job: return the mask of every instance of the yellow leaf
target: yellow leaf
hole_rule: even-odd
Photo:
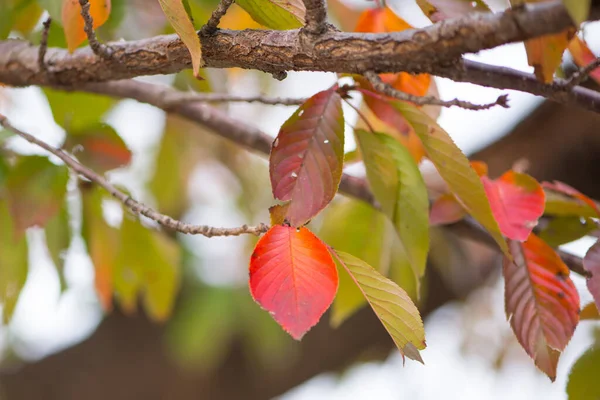
[[[78,0],[63,0],[62,11],[62,19],[65,35],[69,52],[73,52],[78,46],[86,40],[87,36],[84,30],[84,21],[81,15],[81,7]],[[93,20],[93,27],[95,29],[103,25],[108,19],[111,9],[111,0],[89,0],[90,6],[90,14]]]
[[[199,78],[199,70],[202,65],[202,53],[200,40],[198,35],[190,18],[187,13],[182,0],[158,0],[167,19],[175,31],[189,50],[192,61],[194,75]]]

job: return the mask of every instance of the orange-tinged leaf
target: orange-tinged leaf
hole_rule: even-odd
[[[488,6],[483,1],[479,0],[471,1],[473,0],[417,0],[418,5],[426,16],[433,22],[435,23],[448,18],[455,18],[473,12],[489,12],[490,10]]]
[[[575,36],[569,44],[569,50],[576,64],[580,67],[584,67],[593,62],[597,58],[595,54],[590,50],[585,41],[584,41],[577,36]],[[600,67],[593,70],[589,75],[593,79],[600,85]]]
[[[321,211],[335,197],[342,174],[344,142],[344,122],[340,97],[335,87],[318,93],[306,101],[283,125],[273,144],[270,159],[270,177],[274,197],[282,201],[290,201],[286,218],[292,226],[301,226]]]
[[[588,206],[595,211],[596,215],[594,216],[600,217],[600,210],[598,206],[595,201],[580,192],[576,189],[562,182],[558,181],[552,182],[543,182],[542,185],[545,189],[548,189],[560,193],[564,194],[578,200],[584,204]]]
[[[493,181],[483,175],[481,178],[495,218],[503,234],[510,239],[521,241],[525,241],[544,212],[545,200],[545,194],[540,184],[529,175],[512,171],[508,171],[499,178]]]
[[[203,65],[201,45],[199,37],[189,16],[185,8],[182,0],[159,0],[160,5],[167,19],[177,34],[188,49],[191,57],[194,75],[199,78],[199,68]]]
[[[6,184],[8,202],[14,219],[15,234],[22,234],[24,230],[32,226],[44,226],[60,209],[65,197],[68,178],[68,171],[66,167],[53,164],[46,157],[38,156],[28,156],[22,158],[12,170],[9,175]]]
[[[82,164],[96,172],[102,174],[107,171],[127,165],[131,162],[132,153],[121,138],[113,128],[104,124],[99,124],[83,130],[75,132],[69,132],[65,141],[64,148],[72,149],[75,155]]]
[[[473,169],[480,177],[487,176],[488,174],[488,166],[485,162],[474,160],[476,161],[471,161],[470,164]]]
[[[512,328],[519,342],[525,350],[534,360],[537,366],[553,380],[556,376],[556,368],[560,353],[567,345],[579,321],[579,296],[573,283],[569,277],[570,271],[555,251],[532,233],[526,242],[510,241],[510,246],[514,262],[505,259],[503,271],[505,280],[505,309]]]
[[[575,32],[571,27],[560,33],[551,35],[547,35],[537,38],[531,39],[525,42],[525,46],[529,65],[534,67],[534,72],[538,80],[548,83],[552,82],[556,69],[560,66],[563,54]]]
[[[87,39],[84,29],[84,21],[81,15],[81,7],[78,0],[63,0],[62,9],[62,22],[69,52],[72,52]],[[93,20],[93,27],[95,29],[103,25],[108,19],[111,9],[111,0],[89,0],[90,8],[90,14]]]
[[[588,304],[581,309],[580,316],[580,320],[600,320],[600,313],[598,309],[598,308],[594,302]]]
[[[589,248],[583,260],[583,265],[586,270],[592,274],[592,276],[587,278],[587,286],[593,297],[596,305],[600,308],[600,242],[597,241],[594,245]]]
[[[305,227],[299,228],[277,225],[271,228],[258,242],[251,257],[249,273],[250,277],[249,283],[252,296],[294,339],[299,340],[310,328],[314,326],[333,301],[338,287],[338,276],[336,267],[326,245]]]
[[[437,198],[432,205],[430,212],[430,223],[432,226],[449,224],[457,222],[466,216],[467,213],[457,200],[453,194],[449,193],[445,193]]]
[[[363,261],[347,253],[336,251],[337,258],[360,289],[384,327],[390,335],[402,355],[423,363],[419,351],[426,347],[424,328],[422,320],[418,310],[406,292],[399,287],[392,281],[379,274],[375,269]]]
[[[286,215],[287,215],[290,203],[289,202],[281,205],[280,204],[269,207],[270,221],[271,226],[278,225],[282,225],[286,223]]]

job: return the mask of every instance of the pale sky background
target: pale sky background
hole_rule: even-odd
[[[557,381],[553,384],[535,368],[522,350],[518,349],[508,356],[504,370],[494,372],[489,361],[480,355],[461,352],[463,338],[461,334],[465,313],[459,305],[453,304],[441,308],[426,320],[427,349],[422,353],[426,366],[408,360],[403,368],[401,357],[395,353],[384,363],[370,363],[352,368],[340,379],[328,374],[317,377],[282,397],[287,400],[322,399],[455,399],[521,399],[542,398],[546,400],[565,399],[566,376],[573,362],[591,344],[590,323],[582,322],[560,362]],[[59,283],[46,250],[38,244],[30,247],[30,273],[10,327],[0,329],[0,348],[10,341],[22,357],[36,359],[81,341],[95,330],[102,317],[93,288],[93,272],[91,263],[78,239],[68,252],[66,270],[69,289],[60,297]],[[439,122],[466,153],[471,153],[499,138],[540,103],[540,99],[519,92],[497,90],[436,78],[441,98],[446,99],[457,97],[477,103],[493,102],[499,94],[509,93],[511,107],[477,112],[454,108],[443,110]],[[164,114],[153,107],[126,100],[112,110],[106,119],[121,135],[137,156],[129,170],[112,174],[112,178],[126,183],[134,195],[144,200],[143,180],[132,182],[131,176],[149,177],[154,152],[164,127]],[[13,105],[0,109],[18,127],[54,145],[61,145],[64,131],[54,123],[46,101],[38,88],[8,89]],[[224,284],[246,280],[247,253],[232,239],[215,239],[193,238],[203,253],[204,265],[219,265],[218,269],[202,270],[203,278],[214,284]],[[189,213],[187,222],[231,226],[246,223],[241,215],[231,212],[230,205],[223,204],[218,193],[227,193],[222,182],[211,178],[223,172],[211,167],[195,172],[195,179],[203,182],[202,187],[192,192],[191,197],[210,201]],[[494,298],[487,316],[473,329],[489,341],[490,352],[500,347],[499,336],[512,334],[504,317],[501,280],[494,287],[483,290]],[[235,104],[230,107],[231,115],[246,120],[274,136],[294,108]],[[323,73],[290,73],[285,81],[276,84],[273,96],[309,96],[333,83],[336,75]],[[483,62],[530,71],[522,45],[509,45],[469,57]],[[249,78],[235,83],[231,90],[247,94],[261,91],[255,80]],[[583,239],[567,249],[581,256],[592,243],[591,239]],[[41,153],[18,138],[10,143],[23,151]],[[600,29],[596,26],[585,34],[587,38],[600,37]],[[348,120],[356,119],[354,113],[347,106],[344,110]],[[153,77],[153,82],[169,82],[170,77]],[[582,289],[582,303],[586,304],[591,298]],[[416,26],[424,26],[424,17],[420,20],[409,19]],[[112,218],[118,218],[118,212],[106,210]],[[29,232],[32,238],[41,235],[42,231]],[[582,279],[575,279],[579,288],[585,287]]]

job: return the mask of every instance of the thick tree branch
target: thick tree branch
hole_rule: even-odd
[[[108,95],[114,97],[134,99],[141,102],[153,105],[164,110],[178,114],[208,128],[220,136],[231,140],[237,144],[264,155],[269,155],[273,138],[260,130],[229,116],[222,111],[201,103],[186,103],[172,104],[164,100],[177,95],[165,96],[166,91],[178,92],[176,90],[133,80],[125,80],[103,83],[92,83],[78,89],[93,93]],[[376,207],[379,207],[365,180],[345,174],[343,174],[339,188],[340,192],[364,201]],[[457,223],[446,227],[457,234],[489,245],[490,247],[497,248],[496,244],[489,234],[472,219],[467,218]],[[587,273],[583,268],[581,258],[559,251],[561,256],[570,269],[586,277]],[[58,89],[69,90],[69,88],[61,87],[55,87]]]
[[[346,73],[363,73],[370,70],[377,73],[404,71],[414,73],[432,72],[436,66],[455,64],[462,55],[560,31],[573,25],[571,19],[559,0],[495,14],[489,13],[468,15],[459,19],[447,20],[423,29],[381,34],[333,32],[329,31],[315,38],[310,47],[303,44],[301,30],[281,31],[267,31],[255,30],[235,31],[221,30],[213,35],[202,35],[203,57],[207,67],[225,68],[236,67],[279,73],[283,71],[324,71]],[[167,35],[136,41],[110,43],[114,53],[110,59],[98,57],[88,48],[78,50],[71,54],[61,49],[48,49],[47,59],[53,64],[51,76],[38,68],[37,61],[38,48],[25,41],[11,40],[0,42],[0,82],[14,86],[42,85],[52,83],[67,85],[130,78],[143,75],[175,73],[191,66],[189,52],[176,35]]]
[[[108,191],[111,195],[119,200],[134,213],[143,215],[155,221],[165,227],[186,234],[199,234],[207,237],[224,236],[237,236],[243,234],[249,234],[260,235],[268,230],[268,226],[264,224],[260,224],[257,226],[249,226],[245,225],[235,228],[218,228],[209,226],[188,224],[174,219],[166,215],[159,213],[147,206],[135,200],[115,187],[102,176],[84,166],[63,150],[56,148],[13,126],[9,122],[6,117],[0,114],[0,125],[31,143],[40,147],[61,159],[68,167],[78,174],[88,179]]]

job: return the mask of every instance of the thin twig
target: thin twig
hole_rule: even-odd
[[[587,65],[576,72],[566,81],[565,86],[567,89],[571,89],[583,83],[596,68],[600,67],[600,56],[593,61]]]
[[[46,71],[45,59],[48,43],[48,39],[49,31],[52,21],[51,17],[48,17],[43,23],[43,29],[41,37],[40,44],[38,51],[38,63],[40,71]]]
[[[306,9],[305,20],[306,21],[304,29],[307,32],[314,35],[319,35],[325,33],[327,30],[327,14],[326,5],[324,0],[304,0],[304,4]]]
[[[224,93],[206,93],[186,92],[176,93],[176,95],[171,91],[165,92],[165,102],[174,106],[185,103],[203,102],[208,103],[235,102],[260,103],[268,105],[279,105],[290,106],[299,105],[303,103],[308,99],[304,98],[286,98],[268,97],[260,95],[252,96],[237,96]]]
[[[344,98],[343,100],[352,108],[363,121],[370,131],[374,133],[376,131],[375,130],[366,117],[359,108],[352,104],[351,102]]]
[[[89,0],[78,0],[81,7],[81,15],[84,20],[84,30],[88,38],[89,45],[94,53],[95,54],[103,58],[110,58],[112,54],[111,48],[110,47],[99,42],[96,36],[93,25],[93,18],[90,13],[90,5]]]
[[[458,107],[470,110],[486,110],[498,106],[509,108],[508,103],[508,95],[502,95],[498,97],[496,101],[492,103],[479,105],[457,99],[447,101],[431,96],[417,96],[400,91],[394,88],[390,85],[386,83],[375,73],[371,71],[369,71],[363,74],[370,82],[374,89],[386,95],[403,101],[407,101],[421,106],[428,105],[433,105],[447,107],[457,106]]]
[[[143,215],[165,227],[186,234],[199,234],[207,237],[224,236],[237,236],[243,234],[250,234],[259,235],[267,231],[269,227],[265,224],[260,224],[256,226],[243,225],[236,228],[220,228],[202,225],[194,225],[185,223],[174,219],[169,216],[162,214],[139,202],[122,192],[109,182],[105,178],[79,163],[70,155],[63,150],[54,147],[11,125],[5,116],[0,113],[0,125],[31,143],[40,147],[58,157],[70,168],[75,172],[107,190],[111,195],[119,200],[134,213]]]
[[[234,0],[221,0],[209,19],[206,24],[202,27],[201,32],[207,35],[213,35],[217,30],[221,19],[226,13],[229,8],[234,2]]]

